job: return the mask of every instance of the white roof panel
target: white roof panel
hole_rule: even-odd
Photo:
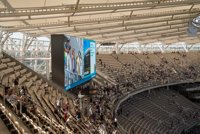
[[[7,0],[13,8],[21,8],[36,7],[40,7],[55,6],[68,5],[72,4],[76,4],[76,0]]]
[[[171,33],[181,31],[182,33],[187,27],[188,22],[198,15],[200,11],[200,1],[196,0],[167,0],[158,2],[154,0],[138,0],[136,1],[130,0],[64,0],[4,0],[0,2],[0,25],[6,30],[10,32],[22,31],[23,32],[35,33],[38,35],[49,35],[53,33],[69,33],[74,35],[85,36],[89,38],[96,38],[100,40],[110,41],[121,40],[121,38],[129,40],[133,37],[151,36],[147,33],[153,33],[156,36],[152,36],[153,40],[161,33],[166,35],[165,38]],[[132,35],[133,31],[137,34]],[[186,31],[184,36],[187,36]]]

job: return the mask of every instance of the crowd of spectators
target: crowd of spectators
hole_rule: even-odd
[[[132,61],[132,63],[126,61],[128,60],[119,57],[123,54],[117,55],[116,54],[112,55],[110,60],[115,60],[122,64],[122,65],[117,67],[104,61],[108,60],[106,56],[104,60],[104,58],[100,56],[97,61],[98,64],[101,69],[99,70],[104,70],[104,72],[108,72],[106,74],[113,78],[117,84],[117,86],[111,86],[105,85],[105,87],[101,87],[95,100],[105,101],[104,105],[101,105],[102,109],[104,108],[108,108],[109,110],[113,108],[112,103],[109,108],[108,104],[114,100],[115,99],[116,100],[121,96],[127,93],[131,90],[138,88],[147,86],[151,86],[161,84],[165,84],[171,82],[176,82],[184,80],[192,79],[194,80],[198,79],[199,72],[197,67],[195,65],[188,63],[189,64],[184,64],[180,61],[185,60],[184,58],[188,56],[184,53],[179,56],[179,58],[175,57],[169,60],[164,56],[160,55],[158,56],[160,60],[157,61],[157,64],[155,64],[147,62],[147,61],[151,59],[148,53],[144,53],[141,55],[146,56],[145,60],[136,61]],[[113,116],[109,119],[111,119],[113,123],[108,123],[106,126],[107,133],[108,131],[113,129],[110,129],[108,124],[112,124],[112,127],[115,128],[117,122],[115,118],[115,115],[113,115],[107,112],[108,113],[108,120],[111,115]],[[124,54],[128,57],[135,56],[134,52],[129,54]],[[93,107],[94,107],[98,104],[94,103]],[[107,119],[107,121],[104,122],[109,122]],[[171,125],[173,126],[173,122]]]
[[[23,113],[27,113],[27,109],[35,114],[37,113],[37,108],[36,106],[31,99],[31,96],[28,94],[27,87],[23,85],[19,85],[19,79],[18,77],[14,79],[13,78],[12,83],[7,82],[4,86],[4,90],[2,96],[5,100],[5,102],[9,103],[9,105],[12,105],[16,113],[22,112]]]
[[[144,56],[146,56],[145,60],[135,61],[130,62],[131,58],[130,58],[132,55],[133,59],[131,60],[134,60],[135,53],[130,54],[112,55],[113,60],[117,60],[123,65],[116,68],[113,67],[112,64],[107,64],[103,61],[108,59],[99,58],[97,62],[100,66],[102,70],[107,70],[108,74],[112,75],[116,82],[120,83],[120,85],[124,85],[127,87],[131,87],[136,88],[147,83],[152,85],[153,84],[165,84],[165,83],[177,81],[191,79],[197,79],[199,74],[198,68],[197,68],[193,65],[189,63],[188,64],[184,64],[180,61],[183,60],[186,56],[186,54],[184,54],[180,57],[179,58],[173,57],[175,58],[167,59],[164,55],[160,55],[159,59],[156,64],[150,63],[146,61],[152,60],[154,59],[149,58],[148,53],[140,54]],[[122,56],[126,56],[128,58],[119,58]]]
[[[120,94],[118,86],[110,85],[107,82],[106,85],[102,86],[97,85],[89,87],[91,88],[95,88],[98,90],[96,94],[92,95],[89,95],[88,100],[89,101],[85,102],[85,105],[81,111],[82,115],[83,113],[82,119],[85,123],[86,121],[90,122],[88,126],[89,129],[92,129],[92,132],[98,132],[102,134],[116,134],[118,133],[117,126],[117,120],[114,114],[113,113],[113,103],[112,97],[117,95]],[[91,126],[92,124],[93,126],[93,127]]]
[[[118,122],[116,116],[113,112],[115,103],[119,98],[125,95],[131,91],[136,89],[140,87],[151,86],[157,84],[164,84],[170,82],[179,81],[189,79],[197,79],[199,74],[198,69],[196,65],[190,64],[184,64],[181,62],[187,55],[183,53],[182,57],[176,58],[169,60],[165,56],[160,55],[159,59],[156,64],[146,61],[152,60],[148,53],[144,53],[143,56],[146,56],[145,60],[141,59],[136,61],[128,62],[122,59],[120,55],[112,55],[112,60],[122,65],[116,68],[111,65],[112,64],[107,64],[103,58],[99,58],[97,62],[98,66],[103,70],[109,72],[106,74],[113,77],[116,83],[115,85],[107,82],[103,85],[91,84],[89,88],[93,88],[97,90],[97,94],[87,96],[82,100],[86,105],[80,103],[81,99],[77,97],[74,101],[74,107],[71,106],[68,101],[65,101],[62,97],[58,97],[54,103],[54,112],[61,120],[64,119],[65,124],[70,124],[71,117],[73,116],[79,124],[85,124],[88,130],[93,133],[97,132],[107,134],[114,134],[118,133]],[[37,115],[37,106],[31,101],[31,95],[29,95],[27,87],[23,85],[19,84],[19,78],[17,77],[10,83],[5,84],[5,92],[4,94],[7,101],[16,107],[19,112],[21,106],[22,113],[24,113],[28,110]],[[44,95],[48,95],[51,94],[48,87],[48,83],[44,84]],[[128,57],[135,56],[134,52],[127,55]],[[75,134],[81,133],[76,130],[78,129],[73,129]],[[88,98],[88,102],[83,101],[86,98]],[[74,108],[74,112],[70,109]]]

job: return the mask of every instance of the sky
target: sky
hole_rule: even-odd
[[[19,32],[16,32],[12,34],[11,38],[14,38],[23,39],[23,34]],[[46,41],[50,41],[50,39],[46,37],[37,37],[38,40]]]

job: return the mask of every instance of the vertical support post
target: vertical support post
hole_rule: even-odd
[[[117,41],[114,47],[115,47],[116,54],[119,54],[119,43]]]
[[[98,45],[96,49],[96,50],[98,53],[101,46],[101,44],[96,44]]]
[[[3,31],[1,27],[0,28],[0,43],[3,37]]]
[[[50,123],[52,129],[53,127],[53,121],[51,117],[51,123],[50,121],[51,125]]]
[[[8,33],[7,31],[4,35],[4,37],[2,34],[3,37],[0,43],[0,44],[2,48],[3,51],[4,45],[9,38],[12,34],[13,33]]]
[[[20,52],[20,56],[21,58],[24,54],[24,49],[26,42],[27,38],[25,34],[23,34],[23,38],[21,44]]]
[[[3,86],[3,103],[5,106],[5,86]]]
[[[187,47],[186,49],[187,45],[182,44],[183,49],[184,47],[185,52],[189,52],[188,51]]]
[[[48,80],[50,75],[48,74],[50,73],[49,68],[49,60],[46,60],[46,76]]]
[[[20,99],[20,112],[22,115],[22,101]]]
[[[2,47],[1,42],[3,38],[3,32],[1,27],[0,29],[0,54],[2,51]]]
[[[127,47],[127,53],[129,53],[129,46],[131,45],[126,45]]]
[[[34,54],[34,57],[39,57],[38,56],[38,46],[39,42],[36,42],[36,46]],[[37,68],[37,60],[38,62],[37,58],[34,60],[34,67],[33,67],[35,71]]]
[[[138,51],[138,53],[141,53],[142,50],[140,49],[142,48],[141,45],[143,44],[139,43],[138,47],[136,47]]]

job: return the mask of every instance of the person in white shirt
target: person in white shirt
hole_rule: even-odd
[[[76,59],[77,67],[78,79],[82,79],[83,75],[82,72],[83,74],[83,70],[82,59],[81,52],[79,51]]]
[[[72,76],[71,74],[72,82],[72,83],[76,81],[77,79],[77,69],[76,65],[77,67],[76,58],[75,50],[76,49],[72,48],[71,55],[71,68]]]
[[[64,54],[65,58],[64,57],[65,61],[65,84],[67,85],[71,84],[71,72],[72,68],[71,63],[71,52],[70,54],[71,49],[70,40],[66,40],[68,41],[64,43],[64,50],[65,50]]]

